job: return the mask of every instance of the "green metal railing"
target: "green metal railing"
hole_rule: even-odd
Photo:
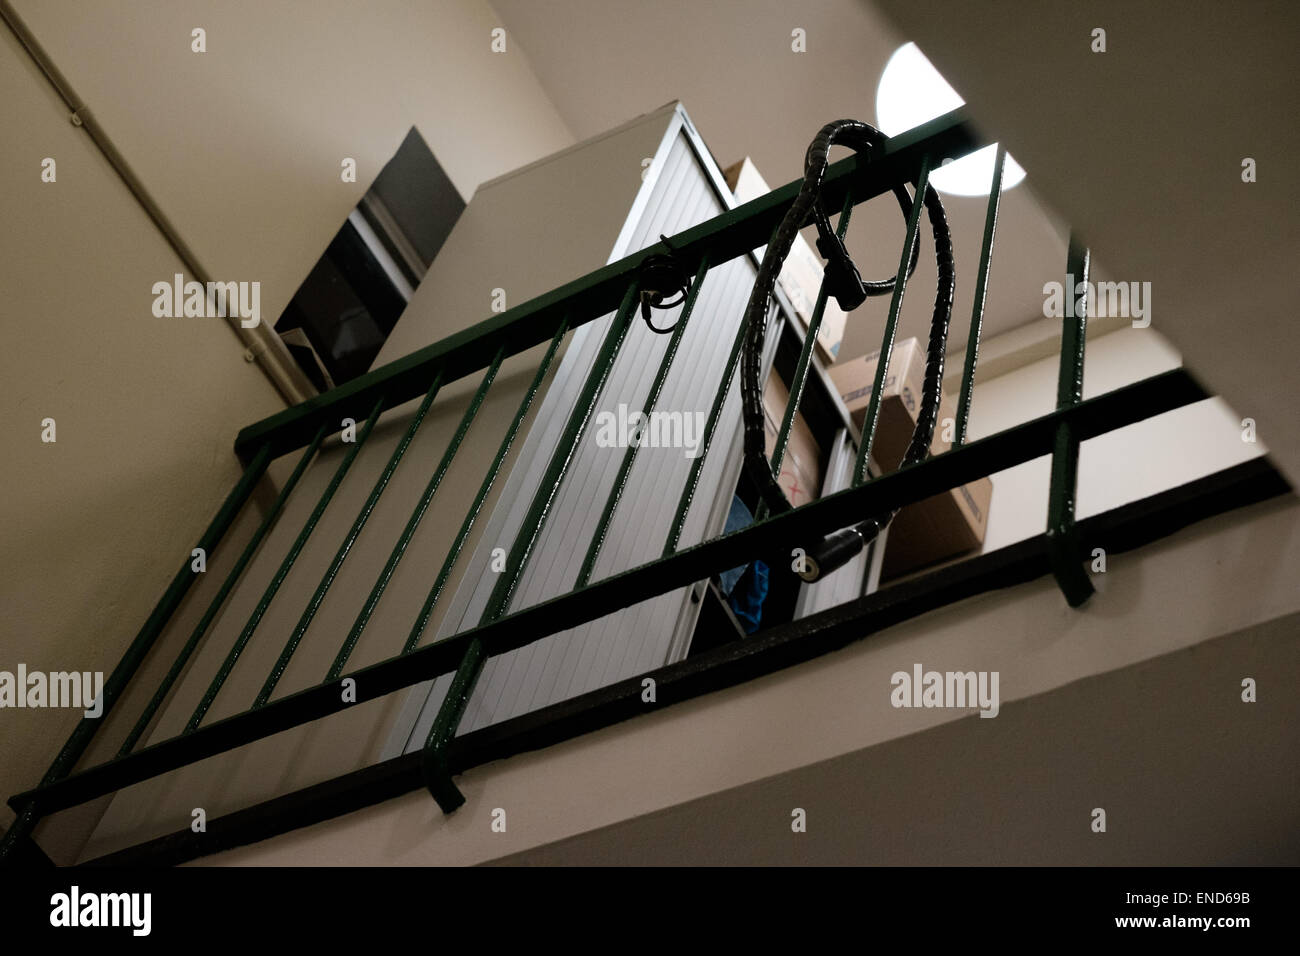
[[[19,815],[0,849],[7,856],[51,813],[344,709],[339,689],[349,679],[363,699],[372,699],[446,674],[453,678],[419,758],[423,783],[447,812],[464,800],[452,782],[451,750],[468,701],[487,659],[636,603],[831,531],[1047,453],[1052,455],[1051,501],[1047,523],[1051,566],[1072,606],[1092,591],[1083,572],[1073,504],[1080,441],[1205,396],[1187,377],[1171,373],[1086,403],[1081,400],[1085,321],[1082,315],[1064,327],[1057,412],[974,444],[965,441],[1005,156],[999,147],[988,206],[960,394],[954,451],[882,478],[866,481],[882,387],[899,323],[910,250],[917,236],[922,202],[911,208],[851,489],[693,547],[678,547],[737,367],[743,335],[739,329],[719,378],[700,448],[679,495],[660,559],[593,582],[594,570],[636,456],[636,446],[627,448],[571,592],[513,612],[510,606],[625,339],[637,318],[640,264],[649,256],[670,254],[695,277],[644,404],[648,413],[658,400],[702,287],[713,269],[767,242],[799,189],[798,181],[241,431],[235,446],[247,468],[198,543],[211,554],[273,459],[303,449],[295,467],[113,759],[76,769],[96,730],[105,722],[194,580],[188,562],[175,578],[104,687],[102,718],[82,720],[38,786],[9,800]],[[431,617],[566,333],[613,311],[613,318],[477,625],[449,638],[420,645]],[[491,388],[504,359],[549,341],[549,347],[504,436],[408,634],[390,658],[347,672],[348,662]],[[439,393],[451,381],[482,372],[479,386],[321,684],[276,699],[272,697],[306,632]],[[382,414],[422,395],[419,405],[247,711],[207,723],[205,717]],[[182,732],[142,748],[138,746],[324,441],[347,417],[363,423]],[[923,191],[931,168],[985,146],[960,109],[890,141],[878,156],[853,156],[830,167],[822,194],[828,208],[841,207],[841,237],[854,207],[906,182]],[[803,341],[772,463],[777,472],[805,386],[827,295],[823,289]],[[1066,272],[1086,277],[1087,250],[1073,241]]]

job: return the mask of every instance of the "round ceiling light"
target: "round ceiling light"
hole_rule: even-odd
[[[878,86],[876,108],[878,126],[885,133],[892,136],[914,128],[963,105],[964,101],[913,42],[909,42],[896,50],[886,65]],[[987,196],[991,186],[996,156],[996,144],[988,146],[933,171],[929,180],[940,192],[960,196]],[[1003,172],[1003,190],[1012,189],[1025,178],[1025,170],[1008,154]]]

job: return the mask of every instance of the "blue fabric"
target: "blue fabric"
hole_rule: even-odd
[[[733,496],[728,515],[724,527],[724,533],[729,533],[749,526],[753,520],[752,515],[741,499],[737,496]],[[729,596],[748,565],[742,565],[724,572],[719,575],[721,591],[724,596]]]
[[[745,634],[752,634],[758,629],[761,621],[762,606],[769,591],[769,570],[766,564],[760,560],[755,560],[749,567],[750,573],[745,575],[743,579],[744,586],[730,596],[729,603],[737,618],[745,629]]]

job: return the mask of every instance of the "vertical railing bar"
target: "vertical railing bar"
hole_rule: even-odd
[[[1067,311],[1075,313],[1063,325],[1061,355],[1058,373],[1057,408],[1061,409],[1082,401],[1087,312],[1091,304],[1087,299],[1086,292],[1090,269],[1090,251],[1075,235],[1070,235],[1066,276],[1074,287],[1066,291]],[[1077,289],[1084,290],[1076,296]]]
[[[809,322],[792,381],[789,386],[789,397],[777,437],[771,463],[773,474],[779,477],[790,433],[800,405],[815,344],[823,319],[829,293],[828,285],[823,275],[814,310]],[[853,208],[853,197],[851,187],[847,192],[836,231],[842,241],[847,233]]]
[[[1001,193],[1006,152],[1005,146],[998,143],[992,182],[988,201],[969,332],[956,414],[954,447],[960,447],[965,443],[973,390],[973,380],[976,368],[982,328],[982,321],[987,295],[987,286]]]
[[[639,447],[637,443],[629,443],[602,512],[574,586],[575,589],[585,586],[589,581],[597,559],[622,496]],[[664,385],[690,318],[701,286],[707,273],[709,257],[707,253],[702,259],[671,336],[644,404],[644,416],[652,413]]]
[[[542,384],[569,326],[567,317],[559,326],[517,411],[502,441],[476,496],[467,512],[458,532],[402,650],[402,654],[408,653],[417,646],[456,562],[519,430]]]
[[[254,708],[265,705],[288,666],[296,650],[355,543],[368,521],[439,392],[444,378],[444,371],[439,369],[425,395],[375,483],[325,572],[256,698],[253,704]]]
[[[322,424],[301,456],[294,469],[207,608],[119,751],[118,756],[128,755],[141,738],[177,680],[259,546],[275,522],[327,433],[329,426]]]
[[[327,674],[326,680],[335,680],[341,673],[408,546],[480,409],[494,381],[505,355],[505,346],[501,345],[485,372],[446,449],[407,522],[399,538]]]
[[[662,556],[670,556],[677,549],[711,445],[743,348],[746,333],[745,324],[740,322],[708,415],[699,453],[694,459],[682,490],[672,524],[665,542]],[[780,227],[779,222],[768,242],[774,241]],[[770,310],[766,318],[771,319]]]
[[[626,291],[535,494],[506,561],[506,566],[491,593],[480,620],[480,625],[496,620],[505,612],[524,569],[539,539],[552,505],[575,454],[629,327],[637,302],[638,282],[632,281]],[[422,761],[426,785],[443,811],[449,813],[465,801],[449,776],[446,758],[447,747],[455,735],[486,658],[480,641],[474,638],[468,645],[426,739]]]
[[[1052,459],[1047,528],[1049,561],[1058,584],[1071,607],[1080,606],[1093,592],[1092,584],[1082,567],[1082,558],[1075,519],[1079,442],[1068,422],[1061,422],[1056,429]],[[1071,233],[1067,261],[1066,316],[1063,326],[1056,408],[1062,409],[1078,404],[1082,399],[1088,301],[1087,288],[1090,260],[1089,250]]]
[[[342,460],[297,537],[286,554],[242,631],[217,672],[185,728],[186,733],[195,730],[201,723],[261,620],[275,595],[298,557],[332,497],[370,433],[384,406],[386,399],[381,396],[375,403],[370,414],[352,446]]]
[[[174,576],[142,627],[105,682],[99,698],[99,716],[81,719],[42,778],[40,786],[47,786],[63,778],[71,772],[153,646],[193,582],[192,554],[187,554],[181,568]],[[221,540],[271,462],[271,445],[265,442],[253,457],[195,545],[209,555]],[[9,857],[20,842],[28,838],[42,816],[30,806],[21,812],[0,841],[0,860]]]
[[[261,450],[223,504],[217,516],[197,545],[209,554],[233,521],[236,515],[269,465],[270,445]],[[185,565],[177,575],[141,632],[141,636],[151,629],[155,632],[149,641],[150,645],[166,624],[195,575],[191,564],[192,558],[187,556]],[[129,675],[118,677],[123,664],[119,664],[103,688],[103,705],[100,717],[91,722],[91,728],[85,735],[87,744],[94,731],[93,725],[104,721],[117,697],[125,688]],[[138,636],[123,659],[123,663],[136,652],[141,641]],[[145,654],[141,651],[130,670],[134,671],[144,659]],[[66,747],[56,761],[56,765],[65,760]],[[65,763],[62,775],[71,769],[71,763]],[[77,732],[88,723],[84,719],[78,726]],[[220,521],[220,529],[213,533]],[[167,599],[175,593],[173,601]]]
[[[535,495],[500,576],[489,598],[480,623],[487,623],[500,617],[506,609],[549,515],[549,511],[588,424],[591,413],[607,380],[615,358],[630,326],[637,299],[637,285],[634,281],[628,288],[597,356],[595,362]]]
[[[745,328],[742,322],[735,337],[708,415],[699,453],[693,460],[691,468],[680,496],[675,516],[661,556],[668,556],[676,551],[713,438],[739,362],[745,337]]]
[[[447,750],[455,735],[481,671],[486,657],[481,641],[476,638],[470,641],[449,686],[427,738],[422,754],[422,774],[429,791],[444,813],[450,813],[464,803],[464,796],[451,779],[450,768],[447,761]]]
[[[908,276],[911,252],[918,238],[919,222],[929,175],[931,158],[928,154],[922,158],[916,182],[911,211],[908,218],[907,232],[892,293],[890,306],[871,395],[862,428],[861,440],[853,473],[852,487],[860,485],[866,476],[875,432],[878,422],[881,398],[891,357]]]

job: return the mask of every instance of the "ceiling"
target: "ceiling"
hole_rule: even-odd
[[[1040,189],[1102,255],[1117,279],[1151,282],[1151,325],[1175,345],[1190,369],[1245,418],[1254,420],[1259,439],[1292,482],[1300,482],[1300,377],[1296,372],[1300,327],[1295,318],[1295,265],[1300,254],[1300,183],[1294,175],[1300,128],[1292,116],[1298,96],[1294,40],[1300,33],[1300,5],[1293,0],[1256,0],[1240,5],[1213,0],[1092,0],[1087,4],[1044,4],[1037,0],[1003,0],[996,4],[959,4],[944,0],[877,0],[877,6],[907,30],[945,75],[1008,141]],[[1092,53],[1091,34],[1099,27],[1107,31],[1107,52]],[[1257,182],[1242,182],[1242,162],[1247,156],[1257,162]]]
[[[772,187],[799,177],[806,145],[826,121],[848,117],[874,123],[876,86],[888,58],[904,40],[872,7],[850,0],[820,0],[795,6],[783,0],[660,0],[652,4],[610,3],[606,0],[567,0],[560,6],[524,0],[493,0],[493,5],[571,130],[582,141],[675,99],[681,101],[719,164],[725,167],[748,154]],[[1066,231],[1034,196],[1032,167],[1027,180],[1003,196],[985,319],[985,335],[997,334],[1042,317],[1042,284],[1065,271]],[[885,278],[896,271],[905,227],[896,204],[886,195],[856,210],[847,241],[864,277]],[[958,281],[951,340],[958,350],[965,344],[987,202],[986,198],[942,196],[953,231]],[[900,338],[927,336],[936,276],[928,238],[903,311]],[[879,348],[888,297],[870,300],[851,317],[839,357],[848,359]],[[793,29],[805,30],[807,53],[791,52]],[[967,101],[978,117],[979,103]]]

